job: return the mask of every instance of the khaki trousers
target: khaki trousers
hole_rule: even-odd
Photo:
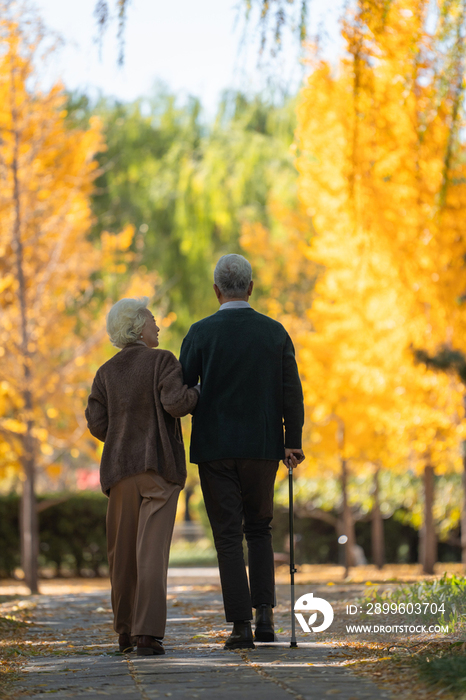
[[[143,473],[123,479],[110,489],[107,513],[107,543],[110,579],[112,588],[111,596],[115,630],[118,634],[147,635],[163,638],[166,624],[167,604],[167,575],[169,552],[176,512],[178,498],[181,486],[168,482],[154,471],[150,470]]]

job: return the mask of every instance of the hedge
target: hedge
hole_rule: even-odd
[[[38,502],[44,506],[46,501],[54,502],[39,513],[40,543],[40,567],[43,574],[59,576],[98,576],[107,574],[105,518],[108,499],[101,494],[93,492],[81,492],[77,494],[57,494],[39,497]],[[296,549],[296,560],[297,564],[310,563],[338,563],[342,548],[338,546],[334,528],[325,522],[307,517],[295,519]],[[20,550],[18,526],[19,497],[14,494],[0,497],[0,578],[12,577],[16,568],[20,567]],[[393,516],[385,521],[385,541],[387,562],[416,562],[418,551],[418,532]],[[286,509],[276,507],[273,528],[274,548],[276,552],[285,552],[288,535],[288,515]],[[370,563],[370,521],[356,523],[357,541],[363,548]],[[439,561],[460,561],[460,548],[439,542]],[[197,510],[208,536],[210,531],[204,509],[201,504]]]
[[[107,498],[102,494],[91,492],[81,492],[77,494],[55,494],[51,496],[46,495],[38,497],[39,506],[50,500],[57,501],[39,513],[39,523],[40,549],[39,564],[42,569],[51,569],[52,575],[78,575],[97,576],[106,572],[102,567],[107,565],[105,520],[107,504]],[[0,496],[0,577],[12,577],[15,569],[20,566],[19,519],[19,498],[15,493],[7,496]]]

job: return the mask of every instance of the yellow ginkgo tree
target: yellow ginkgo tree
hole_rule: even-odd
[[[268,262],[257,266],[262,279],[269,280],[270,312],[278,314],[294,333],[310,422],[308,430],[309,449],[331,465],[340,465],[344,488],[348,465],[355,469],[365,461],[396,469],[411,467],[424,473],[425,511],[422,544],[424,570],[431,571],[435,560],[435,534],[432,514],[434,470],[459,469],[463,386],[451,377],[438,375],[414,362],[413,348],[433,350],[440,344],[462,342],[466,317],[463,304],[466,243],[461,227],[466,215],[465,147],[461,141],[465,2],[438,2],[436,8],[423,0],[394,0],[388,4],[373,0],[360,0],[346,13],[342,26],[347,49],[337,68],[316,59],[301,94],[295,143],[300,215],[308,216],[307,232],[289,217],[285,232],[269,235],[258,227],[246,229],[242,245]],[[353,538],[349,514],[345,519],[350,546]]]
[[[22,492],[20,520],[23,568],[26,582],[32,591],[37,591],[38,522],[35,495],[35,478],[38,470],[59,470],[62,454],[81,442],[85,450],[88,442],[83,406],[105,334],[104,314],[109,300],[128,294],[153,294],[158,281],[155,273],[151,275],[144,270],[129,275],[128,264],[135,263],[130,248],[134,233],[132,225],[117,235],[104,234],[99,241],[90,242],[88,234],[92,221],[90,198],[97,169],[95,153],[104,147],[99,121],[93,117],[87,129],[70,129],[66,122],[65,95],[61,85],[43,91],[38,84],[42,55],[43,32],[40,24],[24,22],[24,27],[9,3],[0,2],[0,270],[0,469],[4,473],[18,468],[21,476]],[[94,358],[90,368],[88,363],[91,352]]]

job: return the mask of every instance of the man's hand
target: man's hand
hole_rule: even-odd
[[[283,461],[286,467],[290,469],[290,467],[294,469],[297,465],[304,461],[305,457],[302,449],[285,448],[285,457]]]

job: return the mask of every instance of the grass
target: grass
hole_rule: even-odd
[[[393,679],[403,671],[409,675],[414,670],[419,681],[423,682],[425,688],[430,689],[429,698],[440,695],[462,699],[466,698],[466,577],[444,574],[440,579],[420,581],[388,590],[379,593],[377,589],[370,590],[360,602],[365,606],[370,602],[374,604],[394,603],[398,605],[410,603],[421,605],[421,614],[404,615],[405,619],[415,619],[424,622],[433,622],[431,603],[444,608],[444,613],[437,613],[435,624],[448,625],[448,638],[444,635],[434,636],[430,635],[422,642],[413,643],[404,637],[387,667],[387,657],[383,658],[386,670]]]
[[[449,576],[445,573],[439,580],[426,580],[388,590],[380,594],[376,589],[369,591],[361,602],[367,605],[369,602],[382,604],[411,604],[415,610],[417,605],[420,613],[409,613],[409,607],[403,615],[408,619],[414,619],[426,621],[435,619],[436,624],[448,625],[450,633],[466,630],[466,578],[454,575]],[[440,610],[436,615],[433,610]]]
[[[413,665],[417,669],[421,679],[430,685],[439,686],[462,698],[466,692],[466,640],[453,643],[448,649],[419,655],[419,657],[413,657]]]

